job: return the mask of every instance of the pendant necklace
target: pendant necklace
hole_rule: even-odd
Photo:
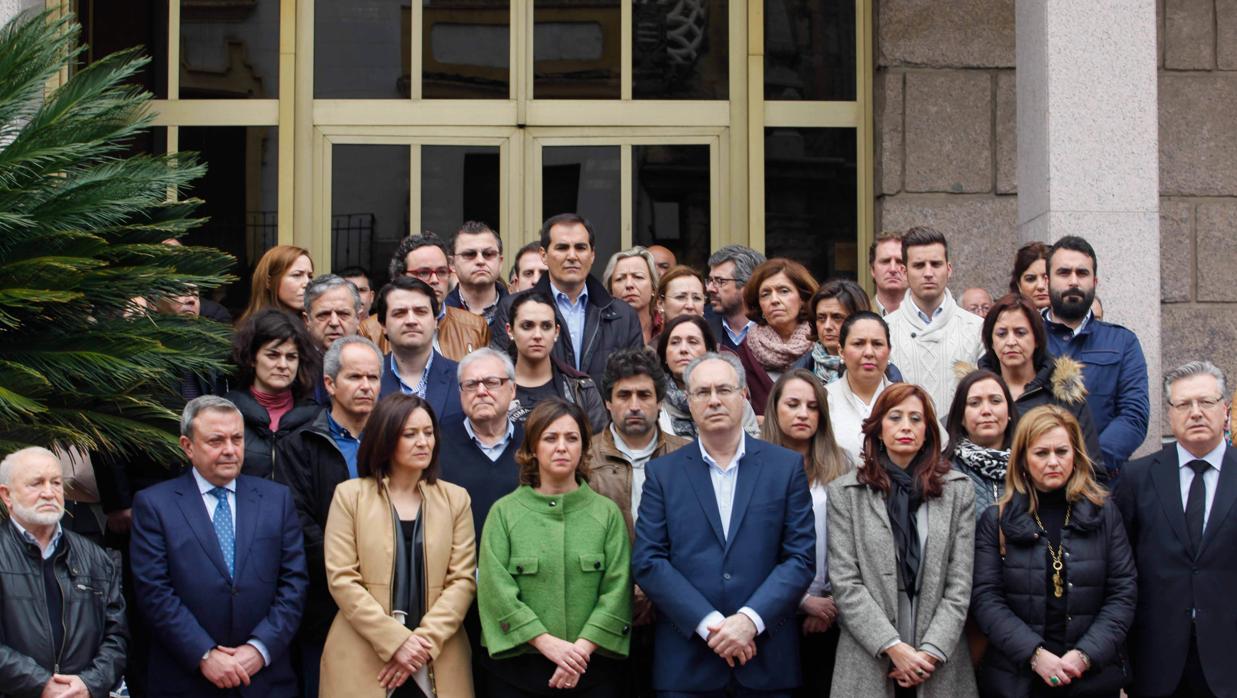
[[[1072,503],[1067,508],[1060,541],[1054,550],[1051,540],[1047,536],[1047,531],[1036,512],[1034,516],[1035,520],[1048,542],[1048,551],[1052,560],[1052,568],[1054,572],[1052,577],[1054,597],[1060,598],[1064,595],[1064,587],[1061,573],[1064,567],[1063,562],[1064,528],[1068,526],[1072,509]]]

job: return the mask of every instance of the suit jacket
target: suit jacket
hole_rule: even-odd
[[[1173,691],[1183,673],[1192,627],[1196,633],[1201,663],[1209,685],[1218,696],[1237,697],[1237,662],[1232,661],[1237,643],[1237,510],[1237,449],[1226,447],[1217,487],[1197,558],[1191,558],[1180,484],[1176,443],[1165,446],[1160,452],[1128,463],[1124,468],[1115,493],[1138,568],[1138,601],[1129,643],[1134,680],[1132,695],[1166,695]]]
[[[297,681],[287,654],[288,645],[300,622],[308,583],[300,522],[287,487],[270,481],[241,474],[236,482],[234,579],[229,575],[206,507],[191,471],[179,477],[139,492],[134,502],[131,556],[137,603],[152,632],[148,683],[151,695],[208,696],[228,695],[211,684],[200,672],[199,661],[208,650],[219,645],[235,647],[257,638],[269,651],[272,662],[252,677],[251,686],[236,689],[239,696],[297,696]]]
[[[425,398],[429,403],[440,423],[460,421],[463,417],[457,372],[458,363],[435,352],[428,377],[428,384]],[[384,358],[384,367],[381,380],[380,398],[401,391],[398,380],[392,367],[392,356],[388,353]]]
[[[635,580],[657,609],[653,682],[657,691],[715,691],[724,689],[732,675],[746,689],[786,691],[800,684],[798,604],[813,578],[815,531],[811,499],[801,457],[792,451],[746,436],[746,453],[740,462],[728,538],[724,536],[711,479],[697,440],[672,453],[649,462],[636,526],[633,565]],[[745,606],[755,610],[767,627],[756,639],[758,654],[745,665],[731,669],[695,632],[697,625],[714,610],[727,617]]]

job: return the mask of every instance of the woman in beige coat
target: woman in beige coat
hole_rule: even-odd
[[[462,488],[439,480],[437,422],[428,403],[414,395],[394,394],[379,402],[370,417],[357,459],[359,477],[339,485],[335,491],[325,532],[325,556],[329,589],[339,609],[327,637],[321,663],[321,697],[385,698],[391,688],[394,696],[468,698],[473,695],[469,644],[461,623],[475,595],[475,543],[469,496]]]
[[[899,382],[881,393],[864,425],[863,466],[834,480],[828,488],[828,570],[842,631],[836,656],[831,695],[859,698],[969,698],[977,695],[974,673],[962,632],[970,600],[974,548],[974,489],[969,479],[941,457],[936,415],[930,396],[919,386]]]

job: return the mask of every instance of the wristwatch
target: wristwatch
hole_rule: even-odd
[[[215,648],[211,646],[204,654],[201,658],[200,662],[206,661],[214,650]]]

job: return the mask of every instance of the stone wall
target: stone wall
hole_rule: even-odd
[[[996,294],[1006,289],[1012,256],[1017,247],[1014,0],[873,0],[877,26],[875,92],[877,229],[902,229],[917,223],[935,225],[950,238],[954,262],[953,292],[978,284]],[[1160,67],[1159,71],[1162,311],[1163,365],[1167,369],[1195,357],[1211,357],[1237,384],[1237,0],[1159,0]],[[1139,308],[1107,307],[1108,319],[1119,323],[1123,314],[1140,312]],[[1104,277],[1100,259],[1100,292],[1121,280]]]

